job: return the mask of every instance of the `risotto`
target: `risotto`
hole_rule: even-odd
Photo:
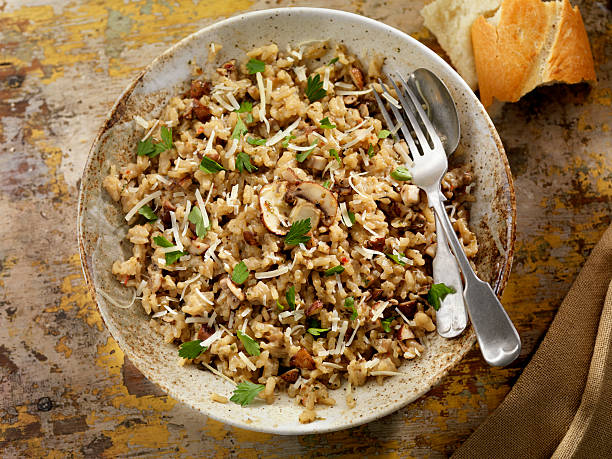
[[[342,46],[319,42],[307,47],[280,51],[274,43],[250,51],[242,62],[228,61],[209,79],[196,66],[190,88],[183,96],[172,98],[158,119],[134,118],[143,135],[136,148],[134,162],[121,167],[112,166],[103,184],[112,199],[119,202],[130,227],[126,238],[133,244],[133,257],[113,263],[112,272],[119,282],[132,289],[150,320],[151,329],[178,347],[179,363],[197,365],[237,384],[230,400],[245,406],[256,397],[272,404],[276,393],[284,390],[304,408],[299,421],[310,422],[317,418],[316,406],[336,404],[331,391],[347,383],[347,405],[356,404],[350,389],[374,378],[379,384],[398,373],[403,360],[418,359],[427,349],[427,335],[436,331],[435,318],[440,298],[453,290],[440,283],[433,287],[431,263],[436,250],[435,219],[424,194],[410,182],[408,148],[391,127],[383,126],[372,91],[383,92],[377,81],[383,60],[373,57],[366,68]],[[442,182],[454,226],[469,258],[477,253],[477,240],[467,225],[472,173],[463,167],[449,170]],[[210,394],[213,400],[226,404],[228,394]],[[222,45],[212,43],[209,55],[211,62]]]

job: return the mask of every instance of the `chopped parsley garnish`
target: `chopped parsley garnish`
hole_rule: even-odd
[[[139,141],[137,147],[137,155],[140,156],[148,156],[155,152],[155,148],[155,144],[154,146],[151,136],[144,141]]]
[[[327,180],[321,185],[325,188],[329,189],[331,184],[331,181],[329,180]]]
[[[162,126],[160,131],[161,141],[155,145],[150,137],[144,141],[139,141],[137,148],[137,155],[142,156],[146,155],[152,158],[158,155],[162,152],[173,148],[172,135],[172,129],[165,126]]]
[[[248,130],[246,126],[240,117],[239,115],[235,126],[232,133],[231,138],[232,139],[240,139],[240,137],[248,132]]]
[[[201,161],[200,165],[199,166],[200,170],[201,170],[207,173],[215,173],[226,169],[221,165],[215,161],[206,156],[204,156]]]
[[[320,127],[323,129],[332,129],[336,128],[336,125],[331,124],[328,117],[326,117],[320,121]]]
[[[402,259],[405,258],[405,254],[397,252],[399,253],[395,254],[391,254],[387,253],[385,255],[390,259],[394,261],[394,262],[403,266],[406,265],[406,261]]]
[[[295,286],[291,286],[286,292],[285,295],[287,302],[288,305],[291,310],[295,310]]]
[[[301,152],[296,153],[296,157],[297,161],[301,163],[302,162],[307,159],[307,158],[312,152],[318,143],[318,139],[311,144],[311,148],[308,150]]]
[[[380,130],[378,134],[378,138],[383,139],[388,137],[391,133],[389,130]]]
[[[371,158],[375,155],[374,148],[372,144],[370,144],[367,151],[368,156]]]
[[[284,309],[284,307],[278,298],[276,301],[276,303],[280,311],[283,311]]]
[[[246,123],[252,123],[253,121],[253,117],[251,113],[247,113],[245,120]]]
[[[285,245],[297,245],[301,243],[305,243],[309,241],[311,237],[305,235],[311,230],[311,226],[310,217],[293,223],[289,231],[285,237]]]
[[[193,207],[188,216],[188,220],[196,226],[196,234],[198,238],[204,238],[211,226],[205,226],[203,216],[198,206]]]
[[[354,320],[358,317],[358,313],[354,304],[354,298],[352,297],[347,297],[344,302],[344,308],[349,309],[353,312],[352,313],[350,319],[350,320]]]
[[[281,144],[284,147],[282,148],[287,148],[291,140],[297,138],[293,135],[289,135],[287,136],[286,136],[284,140],[283,140]]]
[[[330,330],[329,328],[317,328],[311,327],[313,328],[308,328],[307,331],[309,333],[313,336],[318,336]]]
[[[337,151],[333,148],[329,150],[329,153],[332,158],[336,159],[338,163],[341,167],[342,163],[342,161],[339,156]]]
[[[390,174],[392,178],[398,181],[408,181],[412,179],[412,176],[410,172],[406,167],[400,166],[399,166]]]
[[[457,292],[453,287],[449,287],[443,283],[433,284],[430,289],[427,295],[427,301],[436,311],[440,309],[441,301],[449,294]]]
[[[321,99],[327,95],[327,91],[323,87],[323,83],[320,79],[320,75],[317,74],[313,77],[312,75],[308,77],[307,82],[307,86],[305,92],[307,97],[311,103]]]
[[[251,172],[257,171],[259,169],[255,165],[251,164],[251,157],[246,153],[242,152],[237,154],[235,161],[235,165],[236,169],[242,172],[246,171]]]
[[[187,254],[186,252],[178,251],[171,252],[165,253],[165,259],[166,265],[170,265],[176,262],[182,256]],[[173,244],[168,241],[165,237],[161,236],[157,236],[153,238],[155,243],[161,247],[167,248],[169,247],[173,247]]]
[[[181,256],[189,254],[187,252],[177,251],[172,251],[174,252],[165,253],[165,261],[167,266],[172,264],[179,260]]]
[[[169,247],[173,247],[173,244],[167,240],[164,236],[155,236],[153,239],[155,243],[161,247],[167,248]]]
[[[251,59],[247,62],[246,66],[248,73],[251,74],[259,73],[264,72],[265,68],[265,63],[259,60],[255,59]]]
[[[347,212],[350,220],[352,224],[355,224],[355,214],[349,210],[347,208]]]
[[[388,333],[391,332],[390,323],[397,317],[390,317],[388,318],[380,320],[384,331]]]
[[[247,113],[252,111],[252,103],[246,100],[241,102],[240,107],[239,109],[235,110],[235,112],[240,113]]]
[[[207,350],[207,347],[201,345],[202,341],[200,340],[195,340],[191,341],[185,342],[180,345],[178,353],[180,357],[187,359],[194,359]]]
[[[241,331],[237,331],[237,336],[240,340],[244,346],[246,351],[252,356],[259,356],[261,352],[260,351],[260,347],[258,343],[252,338]]]
[[[249,275],[249,271],[244,261],[240,261],[239,263],[235,265],[232,274],[231,278],[234,283],[239,285],[245,282]]]
[[[345,269],[342,265],[337,265],[337,266],[330,268],[324,271],[324,275],[326,276],[330,276],[336,274],[342,273]]]
[[[339,59],[339,57],[335,57],[331,59],[328,64],[330,66],[336,63]]]
[[[143,205],[138,211],[139,214],[144,216],[148,221],[153,221],[157,220],[158,217],[148,205]]]
[[[230,400],[231,401],[244,407],[250,404],[259,393],[265,389],[265,385],[259,384],[255,384],[248,381],[247,382],[243,382],[237,385]]]
[[[264,146],[267,141],[267,139],[257,139],[252,137],[248,137],[247,139],[247,143],[248,143],[251,145],[262,146],[263,144]]]

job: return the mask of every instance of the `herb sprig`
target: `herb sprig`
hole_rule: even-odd
[[[311,226],[310,217],[293,223],[289,231],[285,237],[285,245],[297,245],[301,243],[305,243],[309,241],[311,237],[305,235],[312,229]]]
[[[265,389],[265,385],[259,384],[255,384],[247,381],[241,383],[237,385],[230,400],[231,401],[244,407],[250,404],[259,393]]]
[[[320,78],[320,74],[315,74],[314,77],[312,75],[308,77],[307,82],[307,86],[305,92],[307,97],[311,103],[321,99],[327,95],[327,91],[323,87],[323,83]]]
[[[456,290],[452,287],[450,287],[443,283],[439,283],[437,284],[433,284],[428,292],[427,296],[427,300],[430,305],[437,311],[441,305],[441,301],[449,294],[456,293]]]
[[[180,357],[187,359],[195,359],[200,355],[207,350],[207,347],[201,345],[202,341],[200,340],[194,340],[192,341],[185,342],[180,345],[178,353]]]

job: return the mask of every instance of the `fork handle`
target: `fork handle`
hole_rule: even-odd
[[[520,355],[521,344],[520,338],[511,320],[489,284],[479,279],[474,272],[464,252],[463,247],[454,231],[452,224],[440,199],[440,191],[436,190],[432,193],[428,193],[429,202],[438,216],[465,279],[464,297],[466,302],[470,318],[474,327],[483,357],[492,366],[504,366],[515,360]]]

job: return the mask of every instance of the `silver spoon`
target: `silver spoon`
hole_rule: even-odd
[[[447,156],[451,155],[457,148],[460,136],[460,126],[455,104],[446,86],[437,76],[427,69],[419,68],[409,75],[407,82],[425,105],[426,111],[443,144]],[[446,235],[443,231],[437,230],[437,250],[433,262],[433,275],[435,283],[443,283],[454,288],[456,293],[447,295],[441,303],[440,308],[437,312],[437,327],[439,335],[446,338],[456,337],[462,333],[467,325],[468,316],[462,292],[463,285],[459,267],[455,258],[450,249]],[[441,230],[441,223],[436,215],[436,227]]]

